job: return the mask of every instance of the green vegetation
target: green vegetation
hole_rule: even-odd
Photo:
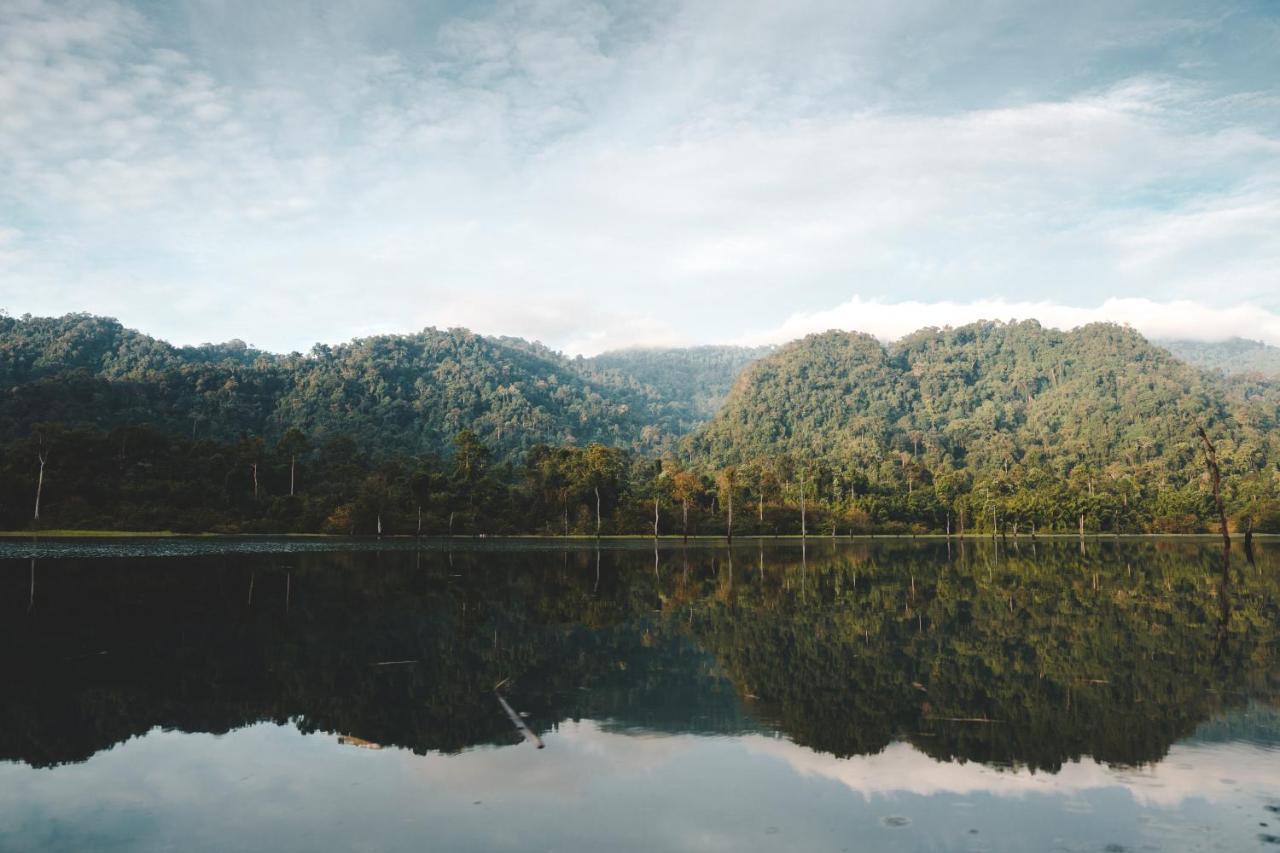
[[[176,348],[98,317],[72,315],[57,319],[0,317],[0,526],[229,532],[400,534],[841,534],[873,532],[1201,532],[1217,518],[1195,429],[1204,426],[1218,448],[1228,513],[1237,527],[1280,532],[1280,385],[1257,377],[1224,377],[1189,366],[1125,328],[1097,324],[1064,334],[1030,322],[922,330],[887,348],[869,336],[839,332],[814,335],[774,351],[717,347],[629,351],[571,360],[536,344],[454,330],[370,338],[279,357],[236,343]],[[716,401],[743,364],[723,404]]]
[[[718,416],[692,439],[693,455],[717,469],[736,467],[742,480],[767,496],[803,487],[825,515],[821,525],[863,529],[896,525],[926,529],[1007,529],[1186,532],[1203,529],[1212,515],[1196,428],[1203,425],[1215,441],[1228,485],[1227,505],[1241,525],[1275,530],[1280,519],[1280,386],[1260,381],[1230,383],[1180,362],[1133,331],[1111,325],[1090,325],[1066,334],[1026,322],[922,330],[886,348],[870,336],[831,331],[795,342],[749,368]]]

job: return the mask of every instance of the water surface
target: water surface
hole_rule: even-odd
[[[1028,542],[852,541],[681,547],[676,543],[560,548],[548,543],[342,543],[282,540],[1,542],[0,850],[1280,850],[1280,659],[1277,655],[1280,549],[1268,544],[1235,554],[1224,576],[1219,547],[1195,541]]]

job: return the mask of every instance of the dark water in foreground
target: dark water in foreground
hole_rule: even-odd
[[[154,541],[41,545],[0,541],[0,850],[365,851],[396,850],[921,850],[1280,850],[1280,545],[1256,545],[1252,562],[1238,551],[1224,579],[1218,547],[1187,541],[1009,543],[859,542],[651,548],[647,543],[609,548],[359,546],[259,542],[231,547]],[[525,713],[523,734],[503,708]]]

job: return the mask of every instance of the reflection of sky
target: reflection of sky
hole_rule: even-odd
[[[903,743],[875,755],[842,760],[768,736],[714,738],[613,733],[589,721],[560,725],[540,751],[521,745],[423,757],[395,749],[371,751],[339,745],[331,735],[301,735],[291,727],[260,724],[222,736],[155,731],[74,765],[36,771],[20,764],[0,764],[0,849],[63,850],[604,850],[1138,850],[1257,849],[1260,834],[1280,831],[1280,815],[1265,808],[1280,801],[1280,751],[1247,742],[1177,744],[1163,763],[1143,769],[1112,769],[1089,760],[1068,764],[1057,774],[991,768],[975,763],[938,763]]]

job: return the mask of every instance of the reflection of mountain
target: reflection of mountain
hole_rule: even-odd
[[[339,732],[388,746],[451,751],[481,743],[514,743],[520,738],[493,699],[493,686],[506,677],[511,703],[540,731],[565,719],[595,718],[611,729],[739,733],[773,725],[798,742],[837,755],[877,752],[901,738],[932,756],[1053,768],[1084,754],[1114,764],[1153,761],[1223,708],[1278,694],[1275,654],[1280,597],[1270,552],[1233,584],[1227,645],[1219,648],[1220,607],[1210,549],[1192,545],[1091,544],[1083,557],[1075,546],[1023,544],[1018,554],[970,543],[949,561],[944,544],[811,545],[803,563],[798,548],[703,550],[665,552],[657,569],[643,551],[605,552],[598,579],[594,554],[381,552],[40,562],[31,605],[29,564],[0,563],[0,598],[6,607],[0,634],[6,688],[0,700],[0,757],[43,765],[77,760],[157,726],[221,733],[257,720],[294,720],[300,729]]]
[[[1073,546],[1039,544],[1034,555],[1025,543],[1014,553],[969,547],[951,563],[913,551],[873,548],[860,554],[844,549],[777,577],[738,584],[732,601],[707,608],[695,628],[742,689],[760,697],[759,708],[796,741],[836,755],[877,752],[896,739],[908,740],[930,756],[1056,769],[1065,761],[1087,755],[1108,763],[1135,764],[1159,759],[1173,742],[1191,734],[1199,722],[1248,695],[1277,695],[1274,667],[1277,586],[1252,574],[1234,584],[1227,654],[1219,654],[1215,640],[1221,619],[1210,553],[1193,546],[1164,550],[1108,543],[1081,557]],[[781,582],[790,586],[781,597],[771,587]]]
[[[1271,748],[1280,747],[1280,706],[1269,707],[1260,703],[1250,703],[1232,713],[1222,715],[1206,721],[1197,727],[1191,742],[1199,744],[1234,742],[1244,742]]]

